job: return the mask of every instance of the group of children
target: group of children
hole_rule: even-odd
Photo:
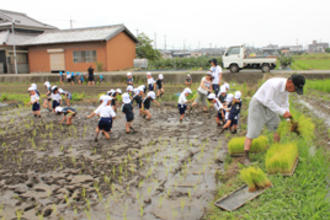
[[[120,99],[118,99],[121,95],[121,111],[125,116],[126,120],[125,129],[127,134],[136,132],[132,126],[134,119],[134,101],[139,109],[139,115],[148,120],[152,118],[150,110],[152,102],[160,106],[160,104],[156,99],[164,94],[163,81],[165,77],[161,74],[158,75],[158,79],[154,80],[150,72],[146,73],[147,79],[147,85],[141,85],[134,87],[134,80],[131,72],[127,74],[127,85],[126,90],[123,94],[121,89],[111,89],[106,94],[101,96],[99,100],[100,104],[92,113],[87,116],[88,119],[98,115],[99,119],[96,131],[95,141],[98,140],[99,133],[102,133],[106,139],[109,139],[114,120],[117,114]],[[205,96],[210,103],[213,104],[217,112],[216,123],[224,129],[222,131],[229,128],[232,133],[236,133],[241,105],[241,94],[238,90],[234,94],[227,94],[229,89],[229,83],[223,83],[218,94],[209,92],[207,83],[204,82],[197,91],[206,91]],[[78,112],[70,106],[72,97],[71,93],[60,88],[55,85],[52,86],[47,80],[44,85],[47,90],[46,97],[42,106],[57,114],[63,114],[62,123],[66,120],[66,124],[72,124],[72,119]],[[178,108],[180,116],[180,123],[184,118],[187,108],[189,102],[188,97],[192,92],[190,88],[191,83],[186,84],[187,86],[179,96],[178,104]],[[28,90],[30,95],[32,110],[35,117],[41,117],[40,110],[40,94],[35,83]],[[190,109],[196,105],[196,99]],[[187,81],[191,82],[191,76],[189,76]],[[64,98],[66,106],[62,106]],[[196,98],[202,100],[201,96]]]
[[[94,72],[92,77],[91,78],[89,73],[87,77],[82,73],[78,72],[68,72],[70,71],[64,72],[60,71],[59,73],[60,77],[60,83],[62,84],[66,81],[72,85],[75,85],[76,82],[79,85],[83,85],[87,80],[89,84],[91,82],[93,82],[95,85],[95,81],[98,81],[100,85],[104,80],[104,76],[102,74],[98,74],[98,79],[95,79]]]
[[[66,119],[66,125],[71,125],[72,123],[72,119],[77,113],[77,112],[74,108],[70,107],[72,97],[71,93],[60,88],[59,88],[55,85],[51,86],[50,82],[46,81],[44,85],[47,91],[45,95],[47,97],[44,99],[43,106],[44,108],[48,109],[49,112],[53,112],[57,114],[63,114],[64,116],[61,121],[62,124]],[[30,103],[28,103],[32,105],[32,111],[34,116],[39,118],[41,117],[40,108],[40,93],[35,83],[33,83],[28,89],[28,91],[30,95]],[[61,106],[63,101],[62,96],[64,97],[65,102],[66,106],[64,107]]]
[[[186,82],[187,86],[180,95],[178,101],[178,108],[180,116],[180,123],[184,119],[185,113],[188,108],[188,103],[193,101],[192,105],[189,108],[189,113],[197,104],[202,103],[205,111],[207,111],[208,105],[206,101],[207,100],[212,103],[217,113],[216,122],[218,127],[222,127],[221,133],[228,129],[234,134],[238,131],[237,130],[242,103],[241,102],[241,92],[237,90],[234,94],[228,93],[230,87],[228,83],[224,83],[220,88],[218,94],[214,93],[211,87],[211,74],[208,73],[207,76],[202,78],[200,86],[197,91],[197,97],[193,100],[188,100],[187,98],[192,92],[190,88],[190,84],[188,82],[192,81],[190,76],[188,76]]]

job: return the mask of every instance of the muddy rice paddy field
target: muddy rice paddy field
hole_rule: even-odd
[[[101,138],[97,144],[93,141],[97,118],[86,120],[87,114],[93,110],[93,106],[85,106],[81,105],[76,107],[79,112],[72,126],[59,125],[60,116],[45,112],[42,119],[32,118],[29,109],[21,108],[1,112],[1,131],[0,135],[1,143],[0,157],[1,163],[0,173],[1,211],[0,215],[6,219],[13,219],[17,216],[22,216],[22,219],[36,219],[41,216],[51,219],[197,219],[203,215],[204,209],[213,198],[216,188],[215,171],[221,169],[224,152],[223,143],[218,134],[219,130],[215,125],[213,115],[193,113],[182,123],[178,122],[177,108],[166,106],[153,109],[153,120],[147,121],[137,116],[134,125],[138,133],[127,135],[123,126],[125,122],[124,115],[120,115],[115,121],[110,141]]]
[[[159,220],[178,219],[218,219],[233,218],[232,214],[222,215],[223,211],[213,212],[211,207],[222,185],[228,188],[235,186],[235,182],[231,183],[231,178],[239,172],[241,158],[231,159],[227,154],[227,141],[232,136],[228,132],[220,135],[220,128],[216,128],[214,109],[207,113],[195,110],[179,124],[176,103],[172,97],[184,87],[167,85],[167,94],[160,107],[153,105],[151,110],[153,117],[149,122],[139,116],[136,108],[133,126],[138,132],[132,134],[125,134],[125,116],[120,112],[114,122],[110,141],[101,136],[98,142],[93,142],[98,118],[87,119],[86,116],[96,108],[96,96],[107,89],[109,85],[94,88],[74,87],[73,92],[86,92],[84,101],[74,102],[73,106],[78,112],[71,127],[59,124],[61,117],[43,110],[41,119],[32,117],[30,107],[13,104],[0,110],[0,218],[5,219],[151,219]],[[294,102],[301,110],[321,121],[326,131],[319,137],[328,152],[329,148],[329,94],[323,92],[320,97],[318,93],[298,98],[294,95]],[[245,131],[248,102],[257,85],[235,86],[243,92],[243,109],[241,115],[241,128],[238,135],[243,135]],[[3,84],[2,91],[18,91],[24,95],[27,84]],[[245,219],[241,214],[233,217]],[[252,208],[257,205],[252,202]],[[63,88],[71,89],[68,85]]]

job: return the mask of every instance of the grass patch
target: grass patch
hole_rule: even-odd
[[[27,94],[23,94],[7,93],[2,93],[0,97],[0,102],[8,102],[12,101],[21,102],[25,104],[28,104],[30,100],[30,96]]]
[[[330,79],[324,79],[320,80],[306,80],[306,87],[305,87],[307,90],[312,89],[317,90],[323,92],[330,93]]]
[[[240,154],[244,153],[244,145],[245,137],[233,137],[228,143],[228,151],[230,155]],[[259,137],[253,140],[252,143],[250,151],[252,153],[256,153],[265,151],[267,149],[269,142],[268,143],[268,138],[265,136],[259,136]]]
[[[302,54],[304,55],[299,55],[292,57],[294,58],[294,62],[291,65],[291,69],[296,70],[329,70],[330,68],[330,54]]]
[[[259,189],[267,188],[267,187],[271,186],[271,182],[270,181],[267,177],[265,173],[258,167],[247,167],[249,168],[245,168],[240,171],[240,176],[243,181],[248,185],[250,193],[251,192],[253,192]]]

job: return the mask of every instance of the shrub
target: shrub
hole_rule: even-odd
[[[231,155],[240,154],[244,153],[244,145],[245,137],[234,137],[236,138],[232,138],[228,143],[228,150],[230,154]],[[250,152],[255,153],[262,152],[266,150],[269,144],[268,139],[266,136],[259,136],[259,137],[253,140],[252,143],[251,147]]]
[[[262,189],[271,186],[271,182],[270,181],[267,177],[265,173],[258,167],[247,167],[249,168],[245,168],[240,171],[240,176],[243,181],[248,185],[250,193],[256,190],[257,189]]]
[[[83,100],[84,96],[85,98],[85,93],[78,93],[74,92],[73,94],[72,92],[72,100],[75,101],[79,101]]]
[[[280,64],[282,67],[287,67],[291,65],[294,61],[292,56],[285,55],[281,55],[279,58]]]
[[[281,144],[275,144],[271,146],[267,152],[265,162],[267,172],[272,173],[278,173],[278,172],[283,174],[290,173],[294,165],[296,160],[298,157],[298,148],[296,143],[292,142],[291,143]]]

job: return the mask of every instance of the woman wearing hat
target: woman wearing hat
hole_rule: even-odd
[[[199,104],[202,104],[203,108],[204,113],[205,112],[208,110],[207,97],[209,93],[212,93],[212,72],[207,72],[207,75],[201,79],[201,82],[199,87],[197,91],[197,97],[194,102],[193,101],[192,107],[194,107]]]

